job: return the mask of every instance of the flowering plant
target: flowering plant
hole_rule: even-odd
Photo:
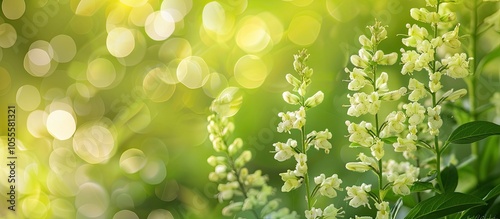
[[[349,58],[353,68],[344,69],[348,74],[347,115],[351,117],[346,123],[350,150],[357,150],[357,160],[345,163],[346,170],[364,174],[368,172],[373,173],[377,179],[374,183],[367,179],[342,189],[342,181],[338,174],[321,174],[311,177],[308,152],[312,148],[324,151],[327,155],[333,147],[331,142],[332,134],[328,129],[322,131],[306,130],[307,116],[311,110],[323,102],[324,94],[320,91],[308,96],[308,89],[312,81],[313,69],[306,64],[309,55],[305,49],[294,55],[293,68],[297,74],[286,74],[286,81],[294,88],[281,94],[285,103],[297,107],[292,111],[278,113],[280,120],[276,132],[299,136],[273,144],[274,159],[280,162],[295,159],[295,167],[279,174],[283,182],[281,192],[290,192],[303,188],[305,193],[305,218],[339,218],[349,214],[349,210],[365,207],[374,210],[370,216],[360,216],[353,214],[355,218],[376,218],[380,219],[397,218],[466,218],[495,215],[496,200],[500,195],[499,177],[493,176],[494,182],[481,186],[487,179],[488,173],[478,170],[488,164],[477,158],[495,159],[488,152],[498,152],[498,138],[479,145],[479,141],[487,137],[500,134],[500,125],[487,121],[481,121],[480,114],[494,108],[500,116],[500,94],[496,92],[484,106],[478,108],[475,98],[476,75],[482,68],[477,66],[474,46],[467,53],[461,51],[464,36],[459,33],[465,29],[456,23],[457,15],[452,11],[454,0],[425,0],[426,8],[411,8],[410,15],[417,23],[405,25],[409,32],[403,36],[401,53],[392,52],[388,53],[380,49],[383,41],[389,39],[386,27],[380,21],[368,27],[370,34],[359,36],[360,50]],[[231,195],[223,200],[229,200],[236,194],[244,194],[245,201],[230,203],[237,210],[247,210],[258,205],[254,202],[247,204],[250,195],[233,191],[237,189],[245,191],[246,182],[235,180]],[[345,192],[346,208],[331,204],[324,207],[316,206],[319,196],[334,198]],[[397,73],[383,70],[396,68],[408,81],[407,85],[394,89],[388,80]],[[452,150],[458,150],[461,144],[471,144],[471,157],[463,159],[456,157]],[[466,180],[462,175],[465,169],[472,169],[476,177],[474,185],[467,188],[459,187]],[[222,122],[217,128],[209,129],[214,146],[218,144],[217,131],[233,127],[232,123]],[[444,80],[456,81],[464,79],[468,88],[448,88]],[[221,177],[217,175],[217,162],[208,160],[216,168],[214,181],[221,179],[231,181],[240,177],[227,177],[224,166]],[[477,24],[473,18],[469,44],[473,45],[477,39]],[[245,161],[242,165],[230,167],[237,174],[248,159],[241,158]],[[265,188],[268,179],[264,177],[256,187]],[[228,157],[235,156],[236,152],[227,151]],[[216,151],[225,151],[225,147],[215,147]],[[272,194],[270,188],[263,196],[267,197]],[[280,214],[275,218],[284,218],[287,214]],[[477,13],[477,0],[473,7]],[[299,217],[294,211],[290,216]],[[228,189],[222,188],[220,195]]]

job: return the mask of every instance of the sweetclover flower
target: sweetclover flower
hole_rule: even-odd
[[[253,213],[256,218],[296,218],[296,213],[284,208],[279,209],[279,199],[270,199],[276,190],[267,184],[268,179],[267,176],[263,175],[261,170],[257,170],[252,173],[245,167],[252,157],[251,151],[243,149],[243,142],[241,138],[230,139],[235,127],[231,117],[235,114],[231,112],[229,105],[235,101],[241,101],[234,96],[234,89],[228,92],[224,92],[217,98],[212,103],[211,109],[213,114],[208,117],[208,123],[207,128],[212,146],[217,155],[212,155],[207,159],[207,163],[215,169],[210,173],[208,177],[210,181],[218,183],[217,188],[218,193],[216,196],[220,202],[229,202],[222,210],[223,216],[231,216],[243,211],[249,211]],[[292,156],[288,154],[293,142],[291,141],[287,144],[277,144],[275,149],[280,151],[279,155],[280,159],[288,158]]]
[[[291,105],[299,105],[296,111],[281,112],[277,115],[281,118],[277,128],[277,132],[291,134],[296,131],[300,134],[300,141],[289,138],[286,143],[280,142],[274,143],[274,157],[277,161],[282,162],[293,157],[295,161],[295,169],[284,172],[279,174],[284,183],[280,190],[283,192],[289,192],[299,188],[303,185],[307,186],[306,191],[307,208],[304,212],[306,218],[330,218],[334,219],[343,214],[342,210],[330,205],[324,209],[315,207],[315,199],[318,194],[325,197],[332,198],[337,196],[337,191],[341,189],[340,185],[342,181],[336,173],[327,179],[323,173],[313,179],[316,185],[314,188],[309,188],[310,179],[308,171],[308,150],[313,147],[317,150],[323,150],[327,155],[332,147],[330,141],[332,134],[327,128],[323,131],[317,131],[313,130],[306,135],[307,110],[315,107],[322,103],[324,99],[324,92],[318,91],[311,96],[307,97],[307,89],[311,82],[311,77],[313,74],[313,69],[307,66],[306,62],[309,56],[304,49],[294,56],[293,66],[297,75],[288,74],[285,76],[286,80],[294,88],[290,91],[285,91],[282,95],[284,101]],[[352,84],[353,87],[364,87],[361,75],[353,75],[353,80],[359,80],[358,84]]]

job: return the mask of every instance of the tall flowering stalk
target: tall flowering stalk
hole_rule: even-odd
[[[424,24],[423,26],[407,24],[408,34],[402,41],[408,49],[401,49],[402,55],[401,59],[403,66],[401,73],[411,75],[416,72],[427,72],[428,76],[428,80],[423,82],[415,78],[410,78],[408,88],[412,91],[407,99],[411,102],[405,105],[406,114],[409,118],[409,133],[405,139],[398,139],[398,142],[408,142],[408,144],[416,144],[432,151],[435,156],[436,165],[435,172],[438,193],[444,192],[441,176],[441,163],[442,153],[445,149],[439,139],[440,129],[443,125],[443,121],[441,117],[442,106],[445,101],[454,101],[465,95],[467,92],[464,88],[456,91],[451,89],[443,93],[442,88],[441,79],[443,75],[456,79],[467,77],[469,74],[469,62],[471,59],[464,53],[447,54],[444,58],[439,58],[438,51],[447,47],[455,49],[460,48],[461,44],[459,37],[460,24],[455,25],[451,31],[449,30],[456,18],[455,13],[451,12],[448,7],[448,3],[453,1],[426,0],[426,6],[429,8],[413,8],[410,12],[412,18]],[[421,126],[419,125],[427,118],[427,126]],[[427,97],[430,97],[431,101],[425,101]]]
[[[348,95],[350,103],[347,113],[349,116],[358,117],[365,115],[370,115],[362,118],[372,118],[367,121],[363,120],[358,123],[346,121],[351,147],[358,147],[370,149],[370,155],[359,153],[357,162],[350,162],[346,164],[346,168],[351,171],[360,172],[370,171],[376,174],[378,181],[378,193],[372,192],[372,185],[363,183],[359,186],[346,187],[347,193],[346,200],[349,200],[349,205],[356,208],[362,206],[371,208],[370,199],[374,201],[377,212],[376,218],[389,218],[390,211],[389,204],[384,198],[390,189],[397,195],[410,195],[410,188],[417,179],[420,170],[407,162],[398,163],[393,160],[384,161],[385,150],[384,145],[392,142],[403,133],[406,128],[405,124],[406,116],[402,111],[394,111],[390,113],[382,121],[380,111],[383,102],[399,100],[408,90],[404,87],[391,91],[388,86],[389,73],[377,71],[380,65],[394,65],[397,60],[397,53],[386,54],[378,48],[379,44],[387,38],[387,32],[380,22],[375,22],[374,26],[368,26],[371,36],[360,35],[359,40],[362,46],[357,55],[351,55],[351,63],[355,66],[352,70],[346,69],[349,76],[348,89],[356,92]],[[409,151],[413,151],[416,146],[398,141]]]
[[[309,56],[304,48],[295,55],[293,65],[297,75],[287,74],[286,79],[289,84],[293,86],[292,91],[287,91],[283,93],[283,99],[290,105],[298,106],[298,110],[291,112],[281,112],[277,115],[282,119],[278,126],[277,131],[281,133],[286,133],[290,134],[294,130],[298,131],[300,136],[298,140],[290,138],[285,142],[278,142],[274,144],[275,159],[282,162],[293,157],[296,162],[295,170],[288,170],[280,175],[284,183],[281,189],[282,192],[289,192],[305,185],[307,207],[305,211],[305,217],[309,219],[318,219],[322,218],[335,219],[343,214],[342,208],[337,208],[332,204],[323,209],[314,207],[318,195],[333,198],[337,196],[337,191],[341,190],[340,185],[342,181],[336,173],[328,177],[324,174],[314,177],[313,182],[308,171],[307,157],[307,152],[313,147],[318,150],[322,149],[328,154],[333,145],[328,141],[332,136],[328,129],[321,131],[312,131],[307,134],[306,129],[306,111],[315,107],[323,101],[324,95],[320,90],[313,95],[307,98],[307,88],[311,83],[311,78],[314,70],[305,64]],[[311,186],[314,181],[315,187]]]
[[[214,167],[214,171],[209,174],[209,180],[218,183],[218,192],[217,197],[220,202],[229,201],[228,205],[222,209],[223,216],[231,216],[239,212],[248,211],[256,218],[276,219],[278,218],[293,219],[297,217],[297,213],[286,208],[278,209],[280,200],[278,199],[271,199],[275,189],[267,184],[268,177],[263,175],[261,170],[257,170],[252,173],[244,166],[252,159],[252,152],[243,148],[243,142],[241,138],[230,139],[235,127],[231,117],[236,113],[233,109],[234,103],[241,102],[241,98],[236,97],[237,88],[228,88],[216,99],[212,102],[211,111],[214,113],[208,117],[208,126],[209,138],[217,155],[210,156],[207,160],[208,164]]]

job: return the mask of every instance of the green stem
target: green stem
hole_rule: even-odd
[[[476,55],[477,47],[476,49],[477,43],[477,9],[478,5],[476,0],[472,0],[472,6],[470,24],[470,31],[471,29],[469,45],[468,50],[469,56],[475,58],[470,63],[471,75],[467,78],[466,82],[468,91],[469,102],[470,106],[470,118],[472,122],[477,120],[476,108],[477,110],[476,93],[476,83],[477,85],[476,78],[477,80],[476,73],[476,61],[477,53]],[[479,157],[478,142],[471,143],[471,154],[477,158],[475,162],[475,166],[477,171],[474,170],[477,181],[478,185],[481,179],[480,175],[480,171],[478,171]]]
[[[311,210],[312,206],[312,198],[310,189],[309,178],[307,171],[304,176],[304,178],[306,189],[306,198],[308,210]],[[307,146],[305,130],[305,124],[301,129],[301,135],[302,149],[302,153],[306,154],[307,152]]]
[[[439,145],[439,136],[437,135],[435,136],[434,137],[434,147],[436,155],[436,163],[437,185],[440,192],[444,192],[444,190],[441,177],[441,153]],[[437,101],[436,94],[435,92],[431,92],[432,100],[432,105],[434,109],[437,105]],[[438,25],[436,22],[433,26],[434,38],[438,38]],[[432,73],[433,75],[436,71],[436,66],[435,62],[433,62],[432,67]],[[437,3],[436,12],[439,13],[439,12],[441,1],[438,0]],[[437,60],[437,52],[435,47],[434,50],[434,60]]]

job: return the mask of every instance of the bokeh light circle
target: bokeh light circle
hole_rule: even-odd
[[[149,213],[147,219],[174,219],[174,217],[168,210],[162,209],[156,209]]]
[[[64,147],[59,147],[61,148],[57,148],[52,151],[49,157],[49,168],[57,174],[66,174],[74,172],[74,169],[77,167],[76,158],[72,150],[69,149]]]
[[[155,11],[151,5],[152,4],[147,3],[141,6],[132,8],[129,15],[129,21],[136,26],[140,27],[144,27],[147,17]]]
[[[211,73],[205,77],[203,84],[203,89],[205,93],[208,97],[216,98],[219,93],[223,90],[228,87],[228,82],[226,78],[223,74],[217,73]]]
[[[87,162],[91,164],[103,163],[110,159],[114,154],[116,150],[116,146],[115,137],[110,128],[106,124],[99,122],[91,122],[83,125],[78,128],[74,135],[73,140],[73,148],[76,154],[82,159]]]
[[[112,29],[108,34],[106,42],[107,47],[109,52],[114,56],[119,58],[128,56],[134,49],[135,47],[135,39],[133,34],[129,29],[121,27],[117,27],[117,28]]]
[[[47,122],[47,129],[50,134],[55,138],[59,140],[66,140],[70,138],[74,133],[76,129],[76,123],[74,118],[72,114],[66,111],[62,110],[56,110],[52,112],[48,115]]]
[[[193,5],[193,4],[192,0],[163,0],[161,4],[161,10],[167,12],[172,15],[173,18],[175,22],[178,22],[182,20],[188,14],[191,9]]]
[[[191,89],[196,89],[202,87],[205,77],[209,74],[209,70],[208,66],[205,61],[201,57],[195,56],[191,56],[182,60],[179,64],[177,71],[177,77],[182,84]]]
[[[321,17],[312,11],[311,13],[303,14],[295,16],[292,20],[289,26],[288,33],[288,37],[290,41],[300,46],[307,46],[313,44],[316,40],[318,36],[321,29]]]
[[[79,191],[75,199],[75,205],[77,209],[77,214],[89,218],[94,218],[99,217],[104,214],[107,210],[109,206],[109,196],[105,189],[101,185],[92,182],[88,182],[80,186]]]
[[[155,102],[164,102],[170,99],[174,93],[176,89],[175,83],[166,83],[165,81],[170,79],[169,69],[165,66],[157,67],[152,69],[148,72],[144,78],[142,86],[145,93],[148,98]]]
[[[239,59],[236,63],[234,67],[234,78],[242,87],[250,89],[257,88],[261,86],[265,80],[268,74],[268,67],[260,57],[253,55],[245,55]]]
[[[113,84],[116,78],[116,71],[115,67],[113,63],[107,59],[103,58],[99,58],[92,60],[89,64],[86,73],[88,81],[94,86],[98,88],[106,88]]]
[[[58,35],[53,38],[50,42],[51,47],[54,51],[54,60],[55,60],[60,63],[66,63],[71,61],[74,57],[76,55],[77,49],[74,39],[67,35]]]
[[[138,7],[142,6],[148,2],[148,0],[120,0],[120,2],[128,6],[133,7]]]
[[[218,33],[219,33],[223,32],[224,26],[226,22],[226,12],[222,5],[215,1],[209,2],[211,3],[206,4],[203,10],[202,17],[203,25],[206,30],[212,31]]]
[[[5,17],[9,19],[14,20],[18,19],[24,14],[26,9],[26,5],[24,0],[3,0],[2,3],[2,10]]]
[[[27,125],[26,125],[28,130],[31,135],[37,138],[41,138],[42,137],[47,133],[46,126],[44,120],[47,116],[48,116],[46,112],[41,110],[35,110],[30,113],[27,119]]]
[[[122,210],[114,214],[113,219],[139,219],[139,216],[135,213],[133,211],[127,210]]]
[[[161,183],[165,178],[167,173],[165,164],[162,160],[158,159],[149,159],[146,165],[140,172],[140,176],[143,181],[149,184],[154,185]]]
[[[148,16],[145,23],[145,30],[148,36],[152,39],[158,41],[164,40],[171,36],[175,29],[175,23],[174,19],[170,13],[166,11],[156,11]]]
[[[257,53],[262,51],[270,45],[271,41],[271,37],[268,31],[266,23],[261,19],[257,16],[246,17],[242,22],[243,23],[236,36],[236,42],[239,47],[243,50],[248,53]]]
[[[39,90],[34,86],[30,85],[22,85],[18,90],[16,96],[16,101],[17,105],[23,110],[26,111],[32,111],[36,109],[39,105],[41,102],[41,98]]]
[[[4,24],[0,24],[0,47],[4,48],[8,48],[14,45],[17,39],[17,33],[15,29],[12,25],[7,23],[2,23]]]
[[[125,172],[129,174],[131,174],[135,173],[139,171],[145,166],[147,162],[147,158],[143,151],[140,150],[135,148],[131,148],[133,149],[129,149],[122,153],[119,163],[120,163],[120,168]]]

